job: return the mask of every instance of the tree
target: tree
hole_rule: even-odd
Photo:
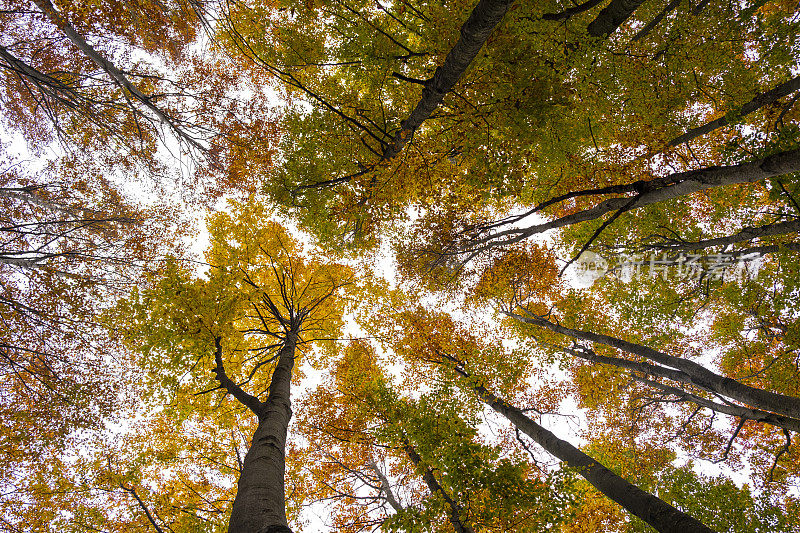
[[[423,113],[426,122],[405,118],[433,105],[433,92],[426,88],[421,99],[409,99],[402,84],[424,85],[436,67],[444,74],[463,41],[440,42],[443,32],[431,33],[428,23],[443,18],[438,10],[340,4],[328,6],[293,6],[263,26],[253,27],[252,20],[266,20],[267,7],[256,5],[229,14],[236,45],[285,82],[289,91],[308,102],[314,112],[299,110],[286,121],[284,148],[293,155],[269,186],[278,202],[295,209],[325,242],[343,234],[370,243],[381,224],[402,217],[409,205],[428,210],[440,202],[458,203],[456,227],[475,228],[474,214],[488,223],[497,210],[533,207],[582,189],[587,191],[661,178],[667,169],[679,174],[732,159],[713,147],[717,136],[705,148],[685,149],[683,136],[693,108],[709,109],[709,115],[728,113],[728,120],[707,120],[702,131],[713,132],[736,116],[771,139],[781,136],[792,138],[791,127],[774,134],[763,113],[768,107],[786,127],[794,101],[781,101],[795,93],[796,82],[781,59],[792,55],[783,45],[759,45],[755,62],[739,46],[744,42],[762,43],[780,34],[790,42],[797,37],[788,17],[776,10],[750,6],[672,6],[670,16],[636,2],[613,2],[597,13],[592,1],[563,15],[557,6],[514,6],[481,53],[471,61],[434,115]],[[331,15],[320,35],[343,35],[326,46],[302,41],[305,30],[314,25],[319,13]],[[413,154],[404,149],[402,161],[386,161],[382,149],[414,129]],[[653,15],[660,20],[633,42],[626,41],[638,23],[652,22]],[[743,99],[731,101],[727,83],[750,87]],[[464,20],[489,22],[480,3]],[[334,228],[327,213],[335,213],[348,222]],[[559,20],[565,20],[565,37],[552,37]],[[421,217],[418,239],[426,237],[425,217]],[[338,150],[327,149],[327,139],[336,137]],[[358,93],[341,89],[358,84]],[[745,57],[745,61],[728,62],[730,57]],[[441,27],[452,27],[452,16]],[[268,34],[269,46],[259,37]],[[761,23],[769,18],[770,29]]]
[[[738,281],[722,283],[718,274],[712,279],[666,283],[667,271],[645,272],[627,282],[610,278],[584,295],[552,281],[557,271],[551,263],[549,276],[534,266],[548,256],[512,251],[492,262],[473,291],[475,301],[492,305],[515,323],[514,329],[526,341],[532,341],[570,367],[584,404],[604,413],[596,423],[609,428],[628,427],[639,435],[657,419],[661,432],[648,438],[661,440],[665,446],[678,442],[691,453],[720,462],[730,458],[734,441],[743,436],[746,448],[762,448],[751,460],[770,482],[779,463],[794,472],[793,460],[788,455],[798,423],[790,405],[797,402],[797,389],[793,385],[793,340],[782,335],[769,349],[760,342],[753,344],[749,362],[728,344],[731,337],[739,339],[744,328],[730,322],[749,298],[764,299],[761,285],[754,280],[748,281],[746,292]],[[716,363],[715,371],[696,361],[702,354],[693,335],[687,335],[685,330],[706,318],[698,313],[705,308],[719,314],[722,335],[701,337],[707,348],[722,354],[726,364]],[[724,436],[711,426],[717,414],[734,418],[729,436]],[[758,278],[772,285],[775,274],[767,260]],[[791,274],[783,279],[791,287],[796,282]],[[681,405],[679,410],[671,412],[670,405]],[[782,308],[780,297],[775,303]]]
[[[87,435],[105,431],[104,425],[118,423],[117,396],[130,389],[115,339],[109,337],[97,317],[142,280],[143,272],[160,268],[165,254],[185,255],[181,240],[187,236],[189,221],[181,206],[167,201],[170,196],[206,206],[222,194],[235,194],[247,189],[238,160],[247,151],[248,168],[262,170],[271,163],[274,126],[260,97],[246,102],[233,95],[242,80],[235,72],[224,72],[224,60],[197,55],[191,50],[203,31],[208,5],[194,2],[123,2],[106,5],[101,12],[92,2],[41,2],[26,6],[5,2],[0,14],[3,40],[0,46],[0,91],[3,101],[2,119],[8,133],[21,133],[37,163],[4,152],[0,188],[3,217],[0,262],[0,300],[3,382],[4,470],[4,483],[16,488],[3,503],[14,516],[22,493],[35,500],[43,491],[30,482],[46,457],[58,463],[64,449],[84,447]],[[164,159],[165,149],[184,160],[177,165]],[[160,198],[143,198],[156,190]]]
[[[210,26],[212,3],[196,1],[112,2],[101,15],[91,2],[54,2],[43,0],[34,2],[35,9],[24,9],[12,2],[3,8],[0,21],[6,40],[0,47],[0,89],[7,104],[2,117],[9,130],[21,133],[32,151],[42,155],[55,140],[60,149],[74,155],[86,151],[94,156],[92,163],[107,175],[123,167],[130,181],[139,172],[166,188],[178,181],[184,200],[208,203],[231,189],[250,190],[237,160],[246,157],[254,172],[270,165],[275,132],[272,117],[263,98],[254,96],[245,101],[236,93],[255,87],[237,74],[230,60],[213,53],[207,46],[201,55],[192,50]],[[164,150],[190,168],[176,172],[163,156]]]
[[[0,348],[0,366],[5,377],[2,387],[3,450],[0,459],[7,466],[5,482],[12,486],[25,479],[24,470],[60,449],[73,446],[80,433],[101,430],[106,422],[114,419],[115,396],[126,387],[120,374],[108,362],[117,348],[96,317],[116,298],[126,294],[145,269],[152,267],[172,239],[176,239],[184,229],[172,223],[174,212],[163,206],[144,207],[124,200],[116,188],[100,176],[79,176],[67,165],[53,165],[37,173],[27,173],[21,163],[5,160],[0,177]],[[63,182],[52,176],[63,176]]]
[[[621,505],[629,512],[645,521],[659,531],[678,531],[683,530],[708,532],[712,530],[694,518],[673,507],[657,497],[628,482],[589,456],[536,423],[519,409],[490,391],[482,376],[486,374],[486,362],[495,359],[498,349],[490,349],[475,338],[463,332],[446,316],[429,315],[422,309],[415,309],[412,316],[398,317],[406,326],[404,335],[400,336],[398,349],[415,357],[421,362],[443,366],[461,377],[466,387],[474,392],[486,404],[505,417],[518,429],[579,474],[606,496]],[[489,380],[508,388],[508,377],[491,376]],[[481,368],[481,374],[475,374],[472,368]],[[515,375],[523,374],[524,370],[517,369]],[[501,357],[497,359],[508,361],[510,357]]]
[[[44,154],[58,140],[65,155],[44,178],[7,173],[0,195],[9,210],[0,263],[6,308],[0,308],[14,355],[4,356],[15,379],[8,387],[12,480],[0,517],[10,529],[186,531],[285,531],[302,527],[298,509],[316,498],[334,501],[334,524],[342,529],[461,531],[579,529],[561,520],[575,515],[587,527],[631,532],[646,527],[616,506],[663,531],[791,528],[792,498],[753,497],[747,489],[689,474],[677,458],[712,458],[734,468],[747,461],[764,494],[786,487],[800,471],[797,445],[797,238],[798,194],[797,19],[789,1],[645,3],[633,0],[524,4],[501,0],[388,3],[345,0],[326,2],[112,2],[102,15],[93,3],[35,0],[29,10],[10,4],[0,14],[5,120],[26,135],[32,149]],[[160,155],[176,147],[192,157],[186,195],[205,206],[224,196],[259,191],[338,259],[358,257],[349,267],[307,251],[254,195],[211,217],[207,273],[197,272],[181,257],[158,262],[139,236],[169,248],[172,211],[141,208],[120,192],[137,171],[171,193],[166,177],[178,175]],[[351,291],[350,280],[370,276],[368,264],[379,244],[390,244],[412,298],[377,280]],[[585,445],[578,448],[546,429],[546,414],[560,410],[564,399],[583,409]],[[692,485],[731,498],[769,518],[749,523],[719,520],[714,501],[693,502]],[[591,288],[573,288],[567,272],[590,251],[609,263]],[[365,338],[342,345],[350,299],[359,305],[359,323],[389,355],[381,358]],[[291,395],[303,373],[328,375],[302,402],[299,423],[292,427]],[[56,445],[40,451],[49,427],[25,433],[32,417],[55,419]],[[503,326],[461,328],[492,308],[505,312]],[[279,136],[267,107],[269,94],[285,104]],[[509,420],[496,437],[481,430],[480,417]],[[93,365],[80,366],[74,353],[86,345],[98,350]],[[566,463],[562,471],[542,466],[539,446]],[[48,355],[36,343],[51,343],[41,331],[53,326],[59,346]],[[116,415],[132,423],[104,434],[99,426]],[[134,291],[114,308],[114,283]],[[686,272],[689,254],[697,277],[669,277],[670,269]],[[101,310],[108,335],[93,327]],[[732,280],[733,263],[748,275]],[[132,354],[112,346],[119,337]],[[129,410],[118,398],[137,398]],[[92,327],[70,330],[81,319]]]
[[[290,395],[293,369],[298,358],[309,351],[314,340],[337,337],[343,309],[342,289],[351,283],[352,275],[347,267],[300,256],[300,247],[278,223],[266,221],[270,213],[259,203],[235,204],[236,215],[220,213],[209,224],[213,243],[206,257],[212,267],[207,280],[193,279],[190,273],[173,263],[151,290],[133,297],[123,310],[123,316],[131,316],[127,335],[132,345],[145,341],[138,348],[151,368],[162,370],[174,379],[189,370],[190,380],[179,388],[195,391],[201,406],[213,400],[211,396],[217,390],[229,395],[258,419],[251,443],[242,463],[228,529],[233,532],[272,531],[289,531],[285,507],[284,475],[288,425],[292,415]],[[209,387],[208,382],[212,373],[217,384]],[[165,380],[165,375],[155,375],[156,380]]]
[[[481,442],[476,427],[479,417],[473,405],[466,405],[450,385],[441,385],[414,398],[400,393],[400,388],[409,388],[411,393],[421,384],[409,383],[411,387],[397,387],[385,374],[373,347],[364,341],[353,341],[343,352],[332,371],[330,379],[306,398],[302,425],[311,443],[314,471],[315,497],[336,501],[335,528],[344,531],[357,531],[376,526],[388,531],[407,531],[428,527],[440,531],[496,531],[513,530],[542,531],[556,527],[565,521],[568,494],[554,494],[554,480],[536,472],[520,458],[507,453],[502,447]]]

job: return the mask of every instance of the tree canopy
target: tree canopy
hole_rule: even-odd
[[[34,0],[0,6],[0,243],[0,467],[0,530],[11,532],[295,533],[304,532],[754,532],[800,532],[800,239],[800,9],[791,0],[591,0],[576,2],[319,0],[105,0]]]

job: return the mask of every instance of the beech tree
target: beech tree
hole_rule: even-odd
[[[798,501],[790,489],[800,473],[797,308],[798,135],[797,10],[791,0],[648,2],[621,0],[525,4],[504,0],[273,2],[151,1],[96,3],[35,0],[0,8],[3,121],[26,139],[34,156],[55,153],[42,173],[5,165],[0,199],[6,210],[0,254],[2,362],[11,379],[3,388],[4,484],[0,521],[7,530],[281,532],[320,529],[304,522],[304,507],[327,508],[331,528],[343,531],[644,531],[793,531]],[[203,263],[184,260],[185,210],[166,201],[176,191],[193,207],[211,208],[223,196],[240,199],[208,215],[211,244]],[[717,461],[725,473],[749,464],[753,489],[697,472],[703,460]],[[589,253],[605,262],[590,287],[576,287],[573,270]],[[127,191],[152,183],[159,200],[144,207]],[[547,427],[553,416],[579,420],[579,432]],[[382,279],[389,255],[399,274]],[[760,520],[736,521],[733,507]]]
[[[207,280],[191,279],[188,272],[173,265],[152,291],[131,299],[132,321],[125,327],[131,345],[141,352],[160,380],[159,369],[176,377],[192,368],[192,380],[181,387],[198,395],[201,403],[213,402],[218,390],[230,395],[257,420],[250,445],[242,461],[228,527],[229,531],[289,531],[285,505],[284,476],[288,426],[292,416],[291,403],[292,372],[297,359],[309,351],[314,340],[335,337],[340,329],[343,308],[342,291],[351,281],[352,275],[347,267],[302,257],[299,246],[282,227],[273,222],[263,223],[269,212],[257,202],[237,206],[235,215],[218,214],[209,225],[213,245],[206,256],[211,268]],[[198,365],[208,370],[205,376],[195,374]],[[216,386],[206,386],[212,375]]]
[[[435,364],[448,364],[486,404],[508,419],[515,427],[526,434],[547,451],[557,457],[583,477],[605,495],[621,505],[632,514],[644,520],[659,531],[714,531],[694,518],[685,514],[656,497],[643,491],[615,474],[607,468],[565,441],[560,439],[524,414],[521,410],[497,396],[487,388],[482,380],[467,368],[467,355],[482,348],[476,339],[463,335],[448,317],[426,316],[422,310],[416,310],[413,318],[398,317],[399,321],[407,323],[407,337],[401,337],[401,349],[406,352],[416,353],[420,360]],[[481,361],[490,360],[494,354],[480,354],[474,364],[481,365]],[[438,337],[445,332],[444,338]]]
[[[381,368],[374,347],[364,341],[355,341],[346,348],[332,371],[332,378],[306,398],[302,424],[311,440],[311,457],[315,458],[314,474],[315,497],[336,502],[337,512],[334,527],[342,531],[360,531],[376,525],[388,531],[402,531],[434,526],[436,530],[465,532],[489,529],[548,530],[566,522],[569,493],[559,494],[552,489],[557,480],[534,471],[520,458],[506,455],[500,447],[482,443],[476,430],[477,412],[459,400],[457,390],[448,385],[428,392],[415,399],[399,394],[401,387],[391,383]],[[407,387],[420,385],[412,380]],[[356,513],[352,502],[361,509]]]

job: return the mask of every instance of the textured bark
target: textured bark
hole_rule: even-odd
[[[740,108],[736,114],[737,117],[742,117],[751,113],[767,105],[774,103],[779,99],[796,91],[800,90],[800,75],[790,80],[781,84],[769,91],[759,94]],[[714,130],[729,124],[729,119],[724,116],[715,120],[690,130],[669,142],[668,146],[673,147],[687,142],[695,138],[706,134]]]
[[[456,533],[474,533],[474,530],[469,526],[463,523],[461,517],[462,509],[443,488],[436,479],[431,469],[422,463],[422,459],[416,451],[410,444],[406,444],[404,448],[413,464],[418,468],[422,469],[422,476],[432,494],[437,494],[444,499],[450,509],[449,519]]]
[[[627,511],[643,520],[662,533],[713,533],[712,529],[653,495],[646,492],[616,474],[566,441],[561,439],[529,418],[519,409],[500,399],[480,385],[472,385],[474,389],[485,403],[504,416],[517,428],[526,434],[544,449],[571,467],[602,493],[625,508]],[[464,372],[459,372],[466,377],[470,377]]]
[[[645,0],[612,0],[610,4],[600,12],[594,20],[589,25],[587,29],[590,36],[597,37],[607,37],[612,33],[633,14],[633,13]]]
[[[533,315],[523,316],[512,313],[506,314],[520,321],[540,326],[570,337],[606,345],[681,371],[687,376],[691,384],[710,392],[722,395],[761,410],[781,414],[793,418],[800,418],[800,398],[785,395],[749,386],[730,378],[715,373],[692,361],[666,354],[648,347],[609,336],[565,327]]]
[[[477,55],[480,49],[507,12],[514,0],[480,0],[463,26],[460,31],[460,38],[448,54],[442,65],[437,68],[432,79],[426,83],[420,100],[413,111],[402,123],[393,140],[384,150],[382,155],[384,160],[392,159],[401,152],[410,139],[413,133],[431,114],[442,101],[445,94],[451,90]]]
[[[800,171],[800,150],[792,150],[772,155],[755,161],[722,167],[712,167],[679,173],[648,181],[642,181],[626,186],[619,186],[614,189],[629,188],[638,194],[633,197],[620,197],[606,200],[590,208],[544,223],[520,229],[512,229],[501,231],[475,241],[473,247],[469,250],[476,253],[500,244],[509,244],[549,230],[597,219],[607,214],[624,209],[628,211],[709,189],[729,185],[755,182],[764,179]]]
[[[272,376],[267,400],[262,404],[259,424],[243,463],[229,524],[229,533],[291,533],[286,519],[284,482],[285,466],[285,450],[288,426],[292,414],[290,397],[291,377],[297,340],[296,334],[289,333],[279,353],[278,362]]]

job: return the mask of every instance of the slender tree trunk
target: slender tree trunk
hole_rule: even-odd
[[[409,141],[413,133],[431,114],[442,101],[445,94],[451,90],[473,60],[495,28],[501,21],[514,0],[480,0],[460,30],[460,37],[441,66],[437,68],[432,79],[427,82],[421,98],[414,110],[402,123],[393,140],[383,152],[383,160],[391,159],[397,156]]]
[[[788,81],[781,84],[771,90],[756,96],[750,101],[743,105],[736,114],[738,118],[749,114],[765,106],[775,102],[779,99],[796,91],[800,90],[800,75]],[[730,123],[726,115],[715,120],[690,130],[669,142],[668,146],[672,147],[677,146],[703,135]]]
[[[629,211],[713,188],[731,185],[756,182],[760,180],[800,171],[800,150],[793,150],[779,153],[750,162],[720,167],[711,167],[674,174],[646,182],[637,182],[628,186],[617,186],[615,190],[628,187],[637,192],[635,197],[619,197],[606,200],[590,208],[544,223],[522,228],[507,229],[475,240],[467,252],[478,253],[496,246],[518,242],[533,235],[583,222],[599,219],[607,214],[623,209]]]
[[[480,385],[470,385],[485,403],[504,416],[517,428],[527,435],[548,452],[566,463],[568,467],[576,469],[578,473],[602,493],[625,508],[627,511],[643,520],[662,533],[714,533],[712,529],[653,495],[644,491],[616,474],[566,441],[561,439],[529,418],[519,409],[499,398]],[[466,378],[470,377],[468,373],[457,368],[458,372]]]
[[[711,410],[742,419],[766,423],[781,428],[800,433],[800,419],[783,416],[769,412],[728,403],[720,403],[700,397],[685,390],[643,378],[640,375],[645,375],[672,380],[681,383],[692,384],[691,378],[682,371],[643,362],[632,361],[625,359],[598,355],[591,350],[582,350],[558,347],[562,351],[574,356],[591,362],[609,365],[618,368],[632,371],[631,376],[636,381],[676,397],[682,401],[688,401]],[[632,372],[638,372],[639,376]]]
[[[645,249],[660,250],[671,252],[689,251],[698,250],[710,247],[725,246],[758,238],[796,233],[800,232],[800,220],[793,220],[791,221],[769,224],[763,226],[753,227],[746,227],[734,234],[722,237],[691,242],[667,242],[663,244],[644,245]],[[788,246],[793,243],[787,243]]]
[[[690,383],[707,391],[725,396],[761,410],[781,414],[795,419],[800,418],[800,398],[781,394],[749,386],[727,377],[717,374],[690,360],[669,355],[645,346],[609,336],[565,327],[534,315],[523,316],[512,313],[505,314],[519,321],[534,324],[573,338],[606,345],[681,371],[686,375]]]
[[[633,376],[633,379],[650,387],[674,396],[680,400],[694,403],[699,406],[724,414],[742,419],[769,424],[786,430],[800,433],[800,420],[768,412],[727,403],[715,402],[680,389],[640,377]]]
[[[119,86],[127,91],[139,102],[157,117],[160,122],[169,126],[178,137],[198,149],[206,150],[199,142],[178,126],[173,118],[169,116],[160,108],[152,102],[151,98],[140,91],[116,65],[106,58],[91,45],[84,38],[56,9],[50,0],[32,0],[36,5],[49,20],[64,33],[73,44],[77,48],[87,57],[108,74]]]
[[[34,85],[44,94],[68,107],[73,107],[76,101],[82,99],[80,94],[76,91],[75,87],[69,85],[60,80],[42,72],[29,65],[15,56],[6,48],[0,45],[0,65],[14,72],[18,75],[27,79]]]
[[[401,122],[400,127],[394,134],[390,142],[384,144],[380,159],[382,161],[390,160],[398,156],[411,139],[413,134],[441,103],[446,93],[450,92],[469,66],[495,28],[501,21],[514,0],[480,0],[460,30],[460,37],[446,57],[442,65],[437,67],[432,78],[424,82],[424,87],[421,98],[408,117]],[[297,191],[308,189],[322,189],[349,182],[356,177],[366,174],[374,170],[375,164],[352,174],[298,187]],[[330,106],[320,97],[302,88],[318,101],[341,116],[341,112]]]
[[[645,0],[612,0],[610,4],[601,11],[597,16],[589,25],[587,29],[590,36],[597,37],[607,37],[612,33],[633,14],[633,13]]]
[[[444,499],[450,509],[449,519],[456,533],[474,533],[474,530],[469,526],[463,523],[461,517],[462,509],[445,490],[438,481],[430,468],[422,463],[422,459],[411,444],[406,444],[404,448],[410,459],[415,466],[422,469],[422,476],[432,494],[437,494]]]
[[[286,519],[284,482],[285,466],[285,451],[288,425],[292,415],[290,397],[291,377],[297,340],[296,334],[289,333],[279,353],[278,362],[272,376],[267,400],[262,404],[259,424],[244,460],[229,524],[229,533],[291,533]]]

